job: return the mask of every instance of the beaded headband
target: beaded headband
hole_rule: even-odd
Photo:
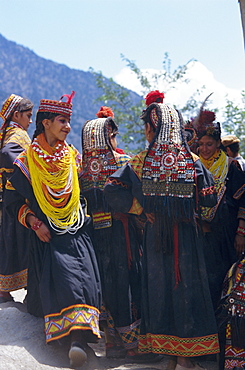
[[[70,118],[72,114],[72,100],[76,92],[72,91],[71,95],[64,95],[61,97],[59,101],[44,99],[40,100],[40,104],[38,110],[38,112],[45,112],[56,113],[67,117]],[[67,102],[62,102],[63,97],[67,97]]]
[[[20,102],[23,98],[20,96],[13,94],[12,93],[9,97],[4,103],[2,107],[2,109],[0,113],[0,117],[4,119],[5,121],[11,117],[11,116],[14,112],[16,108],[19,104]]]

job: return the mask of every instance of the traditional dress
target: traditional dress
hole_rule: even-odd
[[[117,211],[139,213],[154,213],[154,223],[147,222],[144,231],[143,251],[142,320],[140,330],[139,351],[143,353],[150,353],[171,355],[185,357],[191,357],[218,353],[219,349],[216,323],[210,295],[201,240],[198,227],[195,221],[194,212],[200,213],[198,205],[213,206],[216,201],[212,178],[197,158],[190,153],[182,135],[182,126],[181,116],[172,108],[164,104],[152,103],[143,113],[142,118],[146,117],[145,122],[151,121],[156,130],[155,136],[148,149],[132,158],[129,163],[110,176],[109,180],[105,187],[105,194],[107,202]]]
[[[5,196],[5,187],[7,180],[13,172],[13,163],[15,159],[23,150],[28,148],[31,142],[27,132],[19,125],[14,122],[10,122],[7,128],[0,153],[0,180],[2,203],[2,217],[0,233],[0,251],[1,255],[0,264],[0,291],[9,292],[26,287],[27,283],[28,251],[28,243],[31,232],[18,222],[16,215],[12,216],[6,211]],[[0,138],[1,140],[3,132],[1,129]]]
[[[244,369],[245,365],[245,259],[243,255],[239,261],[234,264],[228,272],[224,283],[222,295],[223,296],[222,303],[220,307],[222,316],[220,337],[222,345],[220,369],[236,369],[240,368]],[[225,314],[223,313],[225,308]]]
[[[46,341],[49,342],[69,335],[72,330],[77,329],[85,330],[90,333],[88,342],[100,336],[98,323],[101,300],[100,281],[96,258],[90,238],[86,230],[87,218],[83,199],[80,195],[78,173],[81,168],[81,159],[79,153],[65,142],[58,141],[55,149],[49,146],[42,132],[33,142],[27,151],[18,156],[14,164],[14,173],[6,187],[6,209],[13,214],[17,214],[19,222],[27,228],[26,217],[29,212],[34,215],[49,228],[51,236],[50,243],[42,242],[38,237],[35,231],[31,231],[29,260],[27,306],[28,312],[37,316],[44,316]]]
[[[222,285],[227,272],[231,266],[237,259],[237,254],[234,247],[234,241],[238,225],[239,218],[245,219],[245,176],[243,172],[239,170],[235,162],[228,158],[222,150],[218,150],[209,160],[205,160],[200,154],[200,159],[203,164],[212,174],[215,180],[215,186],[217,190],[218,197],[218,201],[216,206],[212,208],[203,208],[203,215],[209,223],[209,230],[205,233],[204,244],[204,251],[209,281],[211,295],[215,309],[221,297]]]
[[[140,263],[140,230],[135,219],[138,216],[123,214],[119,212],[112,212],[104,198],[103,190],[107,177],[128,162],[130,157],[124,154],[118,154],[112,149],[109,138],[112,131],[117,131],[117,126],[110,116],[109,118],[99,118],[89,121],[84,125],[82,135],[83,161],[83,173],[80,179],[81,187],[88,204],[88,211],[93,220],[93,239],[99,267],[102,284],[103,306],[100,318],[101,322],[105,322],[110,335],[114,338],[114,343],[122,344],[125,349],[137,348],[140,319],[140,278],[141,274]]]

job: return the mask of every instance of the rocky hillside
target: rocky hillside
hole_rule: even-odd
[[[51,99],[58,99],[64,94],[69,94],[73,89],[76,93],[73,103],[72,129],[68,141],[74,144],[81,151],[80,137],[82,125],[86,120],[94,118],[96,113],[103,102],[99,103],[94,101],[102,94],[100,90],[96,85],[95,78],[93,73],[69,68],[65,65],[56,63],[38,56],[31,50],[6,39],[0,33],[0,102],[3,102],[12,92],[28,98],[35,103],[34,114],[38,106],[39,100],[44,98]],[[140,98],[138,95],[132,92],[132,98],[136,103]],[[34,124],[30,132],[30,136],[34,130]]]

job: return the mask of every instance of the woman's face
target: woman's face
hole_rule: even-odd
[[[111,133],[110,136],[110,142],[113,149],[115,151],[117,147],[117,142],[116,135],[115,133]]]
[[[22,112],[17,112],[19,111],[14,112],[12,120],[17,123],[21,126],[22,126],[25,131],[27,131],[29,127],[29,126],[32,122],[32,109],[30,109],[30,110]]]
[[[199,147],[199,152],[202,157],[207,160],[208,159],[214,155],[217,150],[220,146],[220,140],[216,140],[212,137],[207,135],[205,135],[198,141]]]
[[[65,141],[67,136],[70,131],[70,122],[68,118],[64,116],[60,115],[56,116],[55,116],[54,120],[45,119],[43,122],[45,133],[46,139],[50,146],[55,146],[58,140],[59,141]]]
[[[150,143],[151,143],[155,135],[155,133],[152,126],[151,127],[150,123],[147,122],[145,125],[145,136],[149,144]]]

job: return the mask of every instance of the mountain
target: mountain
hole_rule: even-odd
[[[35,104],[34,111],[34,115],[38,107],[40,99],[52,99],[57,100],[64,94],[70,94],[73,89],[76,93],[73,102],[73,113],[71,123],[72,128],[67,140],[74,145],[79,150],[81,150],[81,129],[85,121],[95,118],[95,114],[104,103],[95,101],[101,94],[100,90],[96,85],[95,77],[93,73],[69,68],[65,65],[48,60],[38,56],[31,50],[6,39],[0,33],[0,101],[3,102],[10,94],[14,93],[30,99]],[[133,101],[137,102],[140,98],[135,92],[129,92]],[[33,122],[29,133],[31,137],[34,130],[35,122]]]
[[[70,94],[73,89],[76,93],[73,102],[73,113],[71,123],[71,132],[68,137],[68,141],[81,151],[81,130],[85,121],[95,118],[95,115],[101,105],[106,105],[110,103],[96,102],[96,99],[102,95],[102,91],[97,87],[95,77],[93,73],[70,68],[65,65],[54,62],[40,57],[29,49],[6,39],[0,33],[0,102],[3,102],[12,92],[28,98],[34,102],[34,116],[39,104],[39,100],[44,98],[57,100],[64,94]],[[142,70],[141,72],[148,77],[152,85],[153,89],[157,89],[165,93],[165,98],[164,102],[175,106],[181,110],[188,100],[193,94],[196,101],[201,102],[212,92],[214,93],[208,101],[207,108],[212,109],[218,108],[217,119],[222,122],[222,113],[228,98],[240,106],[241,100],[241,91],[227,88],[225,85],[216,80],[212,73],[202,64],[197,61],[192,61],[187,64],[185,76],[186,82],[179,79],[171,85],[163,78],[157,81],[157,86],[152,76],[159,75],[162,71],[152,69]],[[123,86],[129,91],[132,104],[136,104],[141,98],[143,94],[141,86],[135,74],[128,68],[123,68],[120,73],[113,78],[119,85]],[[119,131],[124,135],[126,128],[123,124],[119,126]],[[33,122],[29,133],[31,137],[36,123]],[[120,140],[119,135],[119,146],[124,149],[124,145]],[[130,149],[134,149],[134,142]],[[186,119],[191,118],[184,115]]]

